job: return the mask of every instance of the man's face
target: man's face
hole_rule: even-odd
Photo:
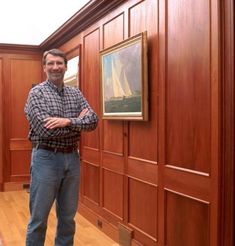
[[[46,58],[46,63],[43,68],[44,68],[44,71],[47,75],[48,80],[52,82],[58,83],[63,81],[64,75],[67,69],[66,64],[65,66],[64,60],[63,58],[58,56],[54,56],[50,54],[48,54]]]

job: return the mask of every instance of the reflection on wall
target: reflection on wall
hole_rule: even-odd
[[[69,86],[78,87],[79,83],[78,77],[79,71],[79,56],[77,56],[73,58],[69,60],[68,59],[67,70],[64,77],[64,83]]]

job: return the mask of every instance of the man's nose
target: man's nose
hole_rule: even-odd
[[[53,64],[52,68],[54,69],[58,69],[59,65],[60,64],[54,63]]]

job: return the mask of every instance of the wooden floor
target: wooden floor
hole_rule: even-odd
[[[25,246],[25,238],[26,228],[28,221],[29,217],[28,202],[29,194],[25,191],[4,192],[0,192],[0,246]],[[75,246],[118,246],[118,244],[113,241],[102,232],[80,215],[79,216],[78,212],[75,218],[76,222]],[[49,217],[47,233],[46,239],[45,246],[53,246],[56,223],[56,218],[55,213],[53,208]]]

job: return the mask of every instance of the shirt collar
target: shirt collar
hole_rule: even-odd
[[[61,89],[60,89],[53,83],[48,80],[46,82],[48,85],[49,86],[53,89],[59,93],[63,93],[64,91],[64,83],[63,85]]]

